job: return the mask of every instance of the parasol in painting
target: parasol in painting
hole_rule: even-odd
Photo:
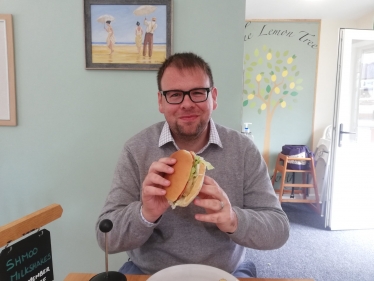
[[[151,5],[143,5],[134,10],[134,15],[139,16],[147,15],[153,13],[156,9],[156,7]]]
[[[97,18],[97,21],[104,24],[108,21],[114,21],[114,17],[110,15],[104,14],[106,15],[103,15]]]

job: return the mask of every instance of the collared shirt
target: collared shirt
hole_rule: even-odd
[[[209,139],[207,144],[199,151],[195,154],[199,154],[201,153],[211,144],[216,144],[220,147],[222,148],[223,147],[218,133],[215,125],[212,119],[210,119],[210,126]],[[167,143],[172,142],[173,142],[174,146],[179,150],[179,148],[175,142],[171,134],[170,128],[167,122],[165,122],[159,139],[159,147],[160,147]]]

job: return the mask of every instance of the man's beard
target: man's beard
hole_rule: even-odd
[[[182,140],[187,141],[192,141],[198,138],[203,132],[207,125],[202,121],[200,121],[194,129],[193,131],[189,130],[184,130],[186,129],[182,126],[181,126],[176,122],[173,129],[175,129],[173,131],[176,135],[176,137]]]

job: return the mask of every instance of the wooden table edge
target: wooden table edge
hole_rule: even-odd
[[[238,278],[239,281],[314,281],[313,279],[293,278]],[[69,273],[65,279],[63,280],[66,281],[89,281],[92,277],[96,275],[97,274],[89,273]],[[151,276],[149,275],[126,275],[128,274],[124,275],[127,277],[127,281],[145,281]]]

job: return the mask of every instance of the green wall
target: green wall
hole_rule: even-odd
[[[61,204],[64,210],[62,217],[45,227],[51,231],[55,280],[62,280],[70,272],[104,272],[104,255],[97,245],[94,230],[95,223],[109,189],[115,165],[124,142],[138,131],[155,122],[163,120],[163,116],[158,112],[157,101],[156,71],[85,70],[83,1],[71,0],[58,1],[48,0],[31,1],[27,0],[1,0],[0,13],[13,15],[16,74],[16,88],[18,127],[0,127],[0,226],[5,224],[53,203]],[[218,90],[218,107],[213,116],[216,122],[237,130],[241,130],[243,27],[245,15],[245,0],[174,0],[173,40],[174,52],[193,51],[205,58],[211,65]],[[117,270],[127,258],[124,253],[109,256],[110,270]]]

